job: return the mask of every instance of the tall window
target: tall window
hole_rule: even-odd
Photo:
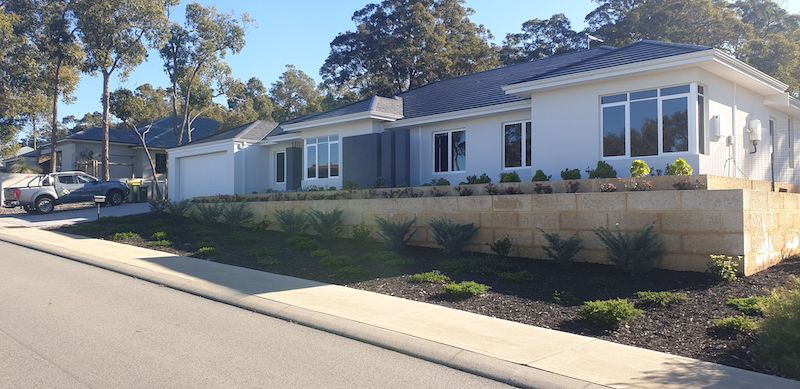
[[[788,146],[789,156],[789,167],[794,169],[795,165],[794,134],[792,125],[793,123],[791,118],[787,119],[788,138],[788,142],[789,148]]]
[[[167,156],[168,155],[159,153],[155,155],[155,170],[156,174],[163,174],[167,172]]]
[[[339,176],[339,139],[337,135],[333,135],[306,139],[306,166],[308,179],[321,179]]]
[[[275,155],[275,171],[276,183],[285,183],[285,172],[286,174],[285,165],[285,152],[277,152]]]
[[[698,145],[700,154],[706,154],[706,116],[705,109],[704,86],[698,86],[697,106],[698,124]]]
[[[465,130],[453,130],[434,133],[434,172],[461,172],[466,170],[466,137]]]
[[[601,102],[602,141],[604,157],[623,156],[635,157],[659,155],[663,153],[688,151],[689,127],[688,113],[690,85],[679,86],[641,91],[602,97]]]
[[[504,141],[504,168],[514,168],[531,166],[532,162],[531,147],[531,121],[523,122],[508,123],[504,125],[503,137]]]

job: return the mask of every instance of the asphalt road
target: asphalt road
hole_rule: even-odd
[[[352,340],[268,317],[51,255],[0,242],[0,388],[131,387],[212,387],[309,388],[313,387],[380,388],[441,388],[500,387],[499,383]]]

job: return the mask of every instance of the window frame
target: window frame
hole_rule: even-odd
[[[531,140],[531,155],[527,155],[527,142],[529,141],[527,133],[527,126],[531,125],[531,139],[532,137],[532,120],[519,120],[517,121],[513,121],[501,123],[501,157],[502,169],[511,171],[529,168],[533,167],[532,166],[533,157],[532,152],[533,143]],[[506,127],[520,123],[521,127],[520,152],[520,166],[506,166]]]
[[[157,174],[167,174],[168,164],[168,157],[166,153],[155,153],[154,158],[154,173]],[[163,169],[159,169],[159,158],[163,158]]]
[[[432,171],[434,175],[454,174],[461,173],[466,173],[466,155],[467,133],[465,128],[456,128],[458,129],[453,129],[437,131],[432,132],[431,138],[432,150]],[[464,157],[464,165],[461,170],[452,170],[453,160],[452,149],[453,151],[453,138],[452,134],[456,132],[463,132],[465,148]],[[436,171],[436,163],[437,159],[436,150],[437,152],[436,143],[436,136],[441,134],[447,134],[447,170]]]
[[[706,95],[707,85],[697,83],[694,87],[696,91],[694,100],[697,106],[695,114],[696,120],[696,125],[697,153],[701,155],[710,155],[709,126],[708,103],[708,99]],[[700,100],[702,97],[702,105]],[[700,90],[702,88],[702,93]]]
[[[698,85],[705,86],[696,82],[691,82],[660,86],[657,86],[626,91],[609,93],[598,96],[599,118],[599,149],[601,158],[611,160],[659,157],[670,155],[678,156],[699,153],[699,145],[695,141],[698,137],[698,116],[697,107]],[[658,130],[658,149],[656,154],[631,157],[631,102],[656,100],[657,104]],[[687,121],[687,136],[688,142],[686,151],[664,151],[664,133],[663,104],[664,100],[685,98],[687,102],[687,117],[696,119]],[[625,155],[604,156],[604,132],[603,123],[604,108],[624,105],[625,115]],[[630,95],[656,89],[656,97],[645,97],[632,100]],[[672,94],[662,94],[662,90],[674,88],[688,86],[688,92]],[[603,103],[603,98],[619,96],[621,95],[627,96],[626,100]],[[704,92],[704,105],[708,103]]]
[[[340,136],[337,134],[332,134],[330,135],[326,135],[308,138],[304,139],[304,159],[303,163],[304,167],[304,180],[318,180],[339,179],[342,175],[341,152],[341,148]],[[328,175],[323,178],[319,178],[320,168],[319,155],[320,139],[326,139],[323,143],[327,144],[328,160],[327,164],[328,168]],[[308,161],[310,147],[314,147],[315,151],[315,177],[308,177],[309,170]],[[331,175],[331,154],[330,150],[334,147],[336,147],[338,160],[337,165],[337,175]],[[313,141],[313,143],[308,142]]]
[[[286,184],[286,150],[283,151],[275,151],[273,159],[275,168],[274,183],[279,184]],[[278,169],[278,155],[283,153],[283,180],[279,182]]]

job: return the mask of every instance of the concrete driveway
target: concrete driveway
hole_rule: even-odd
[[[97,216],[97,209],[94,207],[59,211],[57,206],[56,210],[50,214],[44,215],[17,214],[9,215],[0,215],[0,227],[25,227],[48,228],[96,220]],[[148,203],[134,203],[111,207],[102,207],[100,211],[101,217],[116,217],[147,213],[150,211]]]

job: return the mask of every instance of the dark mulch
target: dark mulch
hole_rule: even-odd
[[[407,263],[363,259],[362,254],[386,251],[382,244],[358,242],[345,239],[319,245],[333,254],[351,257],[352,265],[345,268],[323,266],[318,258],[311,255],[312,247],[292,248],[287,243],[285,234],[245,228],[150,216],[133,216],[63,228],[67,232],[108,239],[116,232],[135,231],[143,237],[123,242],[182,255],[192,255],[202,246],[213,246],[215,250],[207,259],[219,262],[305,278],[346,285],[355,288],[441,305],[503,319],[595,337],[620,343],[772,374],[768,366],[760,366],[753,354],[755,334],[715,334],[711,329],[713,320],[741,314],[724,303],[727,298],[769,294],[772,289],[788,285],[791,276],[800,276],[800,260],[789,260],[753,276],[730,283],[719,283],[706,274],[658,270],[636,277],[627,275],[610,266],[581,263],[563,267],[549,261],[525,259],[504,259],[488,256],[469,256],[449,261],[438,249],[410,248],[402,255],[412,260]],[[640,306],[647,314],[616,330],[606,330],[580,320],[577,312],[582,301],[625,298],[635,301],[636,291],[670,291],[687,293],[689,300],[667,308]],[[455,281],[472,280],[489,285],[493,289],[485,295],[461,300],[446,297],[441,284],[415,284],[407,282],[409,275],[434,269],[442,271]],[[168,247],[153,247],[151,233],[164,230],[173,244]],[[566,301],[560,305],[553,302],[556,291]]]

